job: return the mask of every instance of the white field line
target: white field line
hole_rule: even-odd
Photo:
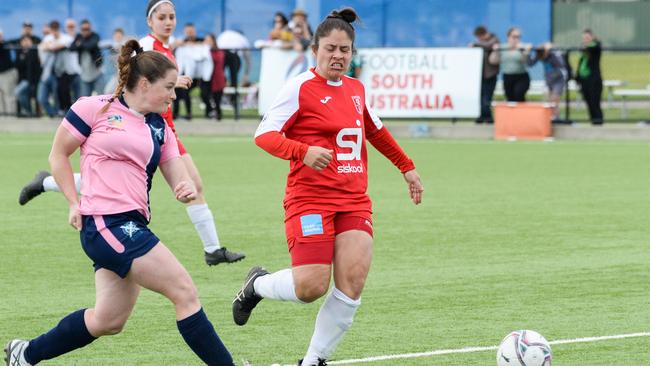
[[[479,346],[475,347],[470,347],[454,349],[447,349],[424,352],[388,355],[376,356],[372,356],[363,358],[333,361],[328,361],[328,365],[351,364],[364,363],[396,359],[403,359],[435,356],[451,354],[479,352],[485,351],[496,350],[499,346]],[[549,344],[554,345],[580,343],[585,343],[602,341],[620,339],[639,337],[650,337],[650,332],[633,333],[614,335],[578,338],[550,341]],[[295,364],[291,364],[286,366],[295,366]]]

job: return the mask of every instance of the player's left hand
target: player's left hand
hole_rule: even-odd
[[[415,169],[405,172],[404,174],[404,178],[408,185],[409,189],[409,194],[411,199],[413,203],[417,205],[421,203],[422,199],[422,195],[424,191],[424,189],[420,179],[419,175]]]
[[[184,75],[179,75],[175,86],[176,88],[189,89],[192,83],[192,79],[188,76]]]
[[[175,186],[174,191],[177,200],[183,203],[188,203],[196,198],[196,189],[192,181],[181,181]]]

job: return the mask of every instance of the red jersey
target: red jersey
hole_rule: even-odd
[[[139,40],[139,42],[144,51],[149,51],[153,50],[162,53],[166,56],[176,64],[175,56],[173,54],[169,46],[161,41],[151,34],[148,35]],[[172,129],[175,135],[176,134],[175,127],[173,121],[171,105],[165,113],[161,114],[166,122]]]
[[[326,80],[312,69],[287,82],[270,109],[266,113],[255,134],[257,144],[271,154],[291,161],[284,201],[287,218],[307,210],[317,209],[340,212],[359,211],[371,211],[371,201],[367,194],[368,176],[366,139],[404,172],[415,168],[413,163],[397,144],[380,120],[366,105],[364,85],[359,81],[345,76],[338,82]],[[319,172],[305,165],[302,161],[309,146],[318,146],[333,150],[333,158],[328,167]]]

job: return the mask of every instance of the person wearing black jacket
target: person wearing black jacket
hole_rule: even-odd
[[[601,99],[603,87],[602,76],[600,66],[601,50],[601,44],[590,29],[585,29],[582,34],[582,54],[579,61],[576,74],[576,80],[580,85],[581,92],[588,107],[590,118],[593,125],[602,125],[604,121],[601,106]]]
[[[103,63],[101,51],[99,47],[100,38],[98,34],[92,31],[91,23],[87,20],[80,21],[80,33],[76,35],[74,40],[70,47],[70,51],[77,51],[81,70],[80,76],[81,80],[80,96],[90,96],[94,92],[103,93],[102,63]]]
[[[36,92],[42,71],[37,50],[34,46],[33,42],[33,38],[28,35],[23,35],[20,39],[20,44],[21,48],[16,52],[16,67],[18,71],[18,84],[15,90],[15,94],[18,100],[20,109],[18,116],[32,117],[34,115],[32,110],[31,99],[36,99]]]

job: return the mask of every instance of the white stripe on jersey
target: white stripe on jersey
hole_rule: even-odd
[[[303,83],[316,77],[312,71],[308,70],[289,80],[282,88],[269,110],[266,112],[255,133],[255,137],[271,131],[281,131],[285,124],[299,109],[299,95],[300,89]]]

